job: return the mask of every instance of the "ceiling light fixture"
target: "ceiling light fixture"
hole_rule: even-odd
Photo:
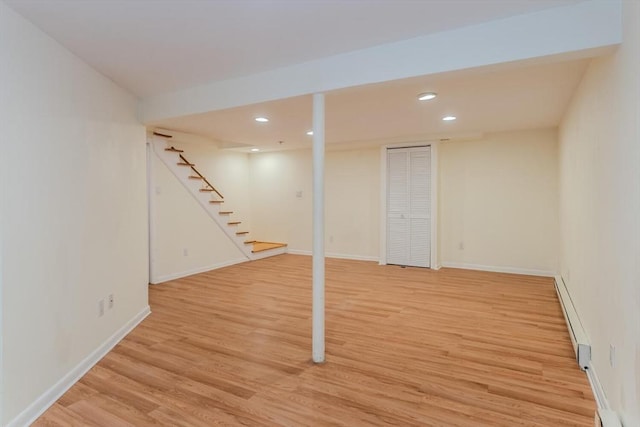
[[[437,97],[437,93],[433,92],[426,92],[418,95],[418,100],[420,101],[424,101],[431,100]]]
[[[269,121],[269,119],[265,117],[259,117],[255,118],[255,121],[259,122],[264,123]]]
[[[257,152],[261,150],[258,148],[252,148],[251,151],[253,152]]]
[[[312,136],[314,134],[312,130],[308,131],[307,130],[306,135]]]
[[[457,117],[453,116],[446,116],[441,119],[444,121],[453,121],[457,119]]]

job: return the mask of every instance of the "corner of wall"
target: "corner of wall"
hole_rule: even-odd
[[[46,391],[35,399],[32,403],[13,419],[8,422],[7,427],[21,427],[30,425],[51,406],[68,390],[78,381],[129,333],[151,313],[148,305],[127,322],[110,337],[97,348],[87,356],[63,377]]]

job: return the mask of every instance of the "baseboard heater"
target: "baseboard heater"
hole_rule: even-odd
[[[621,427],[620,421],[616,413],[610,410],[606,410],[598,409],[595,416],[594,425],[596,427]]]
[[[580,321],[564,282],[561,276],[555,276],[555,286],[558,297],[562,307],[563,312],[568,328],[578,364],[582,370],[588,369],[591,358],[591,347],[589,341]]]

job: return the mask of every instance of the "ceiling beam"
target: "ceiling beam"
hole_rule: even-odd
[[[570,5],[513,17],[382,45],[237,78],[214,82],[188,89],[147,97],[140,101],[140,120],[146,124],[152,124],[158,120],[230,108],[278,99],[406,78],[571,53],[586,56],[592,56],[600,49],[621,43],[621,1],[590,0]]]

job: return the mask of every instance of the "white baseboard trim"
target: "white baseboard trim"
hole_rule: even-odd
[[[473,270],[494,272],[503,273],[510,273],[514,274],[527,275],[549,277],[554,277],[556,273],[551,271],[531,269],[526,269],[514,267],[489,266],[463,263],[449,262],[442,262],[440,266],[447,268],[455,268]]]
[[[278,255],[285,254],[288,252],[288,248],[285,246],[286,247],[276,248],[272,249],[255,253],[252,253],[251,258],[251,260],[258,260]]]
[[[346,254],[334,253],[324,253],[327,258],[347,259],[351,260],[366,261],[373,261],[378,262],[379,258],[375,256],[367,256]],[[305,255],[310,256],[312,255],[312,251],[305,250],[289,249],[288,252],[289,254],[300,255]]]
[[[434,267],[426,267],[434,271],[440,270],[442,267],[442,265],[437,265]],[[377,263],[382,266],[383,265],[394,265],[392,264],[387,264],[380,261],[380,262]],[[419,267],[417,268],[421,268],[423,267]]]
[[[591,386],[597,406],[596,425],[601,425],[607,427],[622,427],[622,423],[618,414],[611,409],[607,398],[598,376],[591,363],[586,371],[587,377]]]
[[[169,274],[158,277],[153,277],[150,281],[151,284],[160,284],[172,280],[178,279],[189,276],[213,270],[237,264],[242,263],[248,261],[248,259],[243,257],[243,258],[234,259],[232,260],[201,267],[196,268],[181,272]]]
[[[598,409],[610,410],[610,407],[603,388],[600,382],[597,374],[591,363],[586,371],[587,377],[590,383],[596,402]]]
[[[131,331],[143,320],[151,313],[149,305],[147,306],[124,325],[55,384],[41,395],[16,417],[7,424],[7,427],[21,427],[30,425],[52,405],[84,375],[96,364]]]

